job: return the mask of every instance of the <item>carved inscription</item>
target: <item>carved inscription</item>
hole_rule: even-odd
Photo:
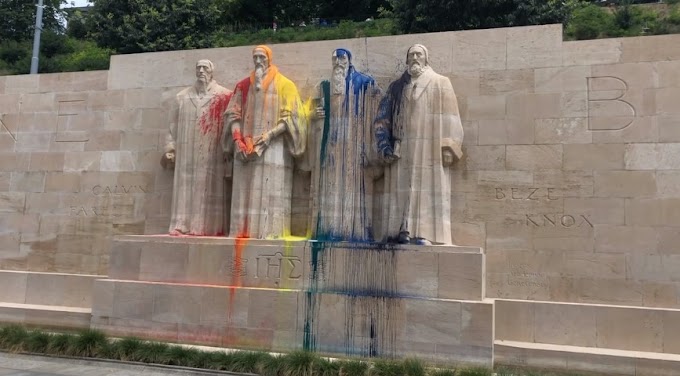
[[[16,144],[17,140],[17,135],[13,134],[3,121],[3,115],[5,114],[0,114],[0,127],[6,131],[14,141]]]
[[[493,280],[489,282],[489,287],[495,289],[498,297],[510,297],[514,294],[508,294],[507,286],[543,289],[549,289],[549,281],[547,275],[538,271],[534,271],[528,264],[510,265],[509,274],[504,274],[501,279]]]
[[[302,262],[298,256],[285,256],[280,251],[272,255],[260,255],[256,257],[255,274],[255,278],[272,279],[279,280],[283,278],[294,280],[300,279],[302,276]],[[284,269],[291,270],[284,276]]]
[[[221,270],[227,274],[236,277],[243,277],[247,276],[247,269],[248,259],[241,258],[237,261],[235,260],[231,260],[226,262],[222,265]]]
[[[120,185],[108,186],[96,185],[92,188],[92,192],[95,196],[106,195],[121,195],[135,193],[148,193],[148,187],[144,186],[136,185]]]
[[[556,188],[518,188],[513,187],[509,188],[495,188],[495,200],[522,200],[537,201],[542,199],[546,199],[550,201],[558,200]]]
[[[634,122],[636,114],[636,109],[631,103],[623,99],[628,91],[628,83],[619,77],[611,76],[599,76],[597,77],[587,77],[588,113],[588,129],[592,131],[611,131],[622,130],[630,126]]]
[[[532,271],[528,265],[524,264],[511,266],[510,270],[510,274],[507,279],[507,283],[509,286],[528,287],[548,288],[549,286],[546,275],[540,272]]]
[[[96,217],[117,218],[122,217],[130,213],[125,212],[125,207],[113,206],[109,207],[105,206],[71,206],[69,215],[73,217]]]
[[[85,142],[89,141],[89,137],[87,136],[87,132],[83,131],[79,132],[64,132],[65,124],[73,120],[74,117],[79,116],[78,108],[86,105],[86,101],[81,99],[77,99],[73,100],[62,100],[58,101],[58,111],[56,137],[55,142]]]
[[[592,223],[586,215],[558,214],[548,214],[534,215],[526,214],[526,225],[532,227],[546,227],[567,228],[594,227]]]

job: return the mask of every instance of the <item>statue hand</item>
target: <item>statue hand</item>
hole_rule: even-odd
[[[252,153],[252,140],[249,148],[248,141],[242,137],[240,138],[234,138],[234,143],[236,147],[235,154],[235,158],[243,162],[249,161],[249,154]]]
[[[459,152],[457,153],[452,147],[448,146],[443,146],[442,149],[442,163],[443,167],[449,167],[453,165],[460,157],[462,155],[462,151],[458,148]]]
[[[161,159],[161,166],[165,169],[174,169],[175,165],[175,150],[164,153],[164,154]]]
[[[316,108],[315,113],[315,117],[318,119],[324,119],[325,117],[326,116],[324,107],[319,106],[319,107]]]
[[[261,156],[268,147],[270,145],[271,141],[274,137],[271,131],[268,131],[259,136],[254,140],[253,151],[257,156]]]
[[[454,156],[452,151],[443,148],[442,153],[442,163],[444,167],[448,167],[452,165],[454,161]]]
[[[237,151],[240,152],[246,153],[247,151],[247,147],[244,139],[242,138],[238,139],[235,139],[234,141]]]
[[[384,154],[382,157],[384,163],[388,165],[392,164],[400,158],[400,156],[393,153],[389,153],[391,154]]]
[[[269,146],[270,143],[273,138],[273,135],[271,131],[266,131],[261,135],[256,138],[255,137],[254,144],[256,146],[261,145],[266,146],[264,147]]]

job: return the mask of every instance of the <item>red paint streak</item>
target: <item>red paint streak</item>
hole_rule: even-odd
[[[233,305],[236,292],[236,289],[242,287],[241,274],[243,264],[242,260],[243,252],[249,240],[249,228],[248,219],[246,218],[243,227],[236,237],[235,242],[233,266],[234,273],[232,275],[232,282],[229,288],[228,321],[227,329],[228,331],[231,324],[231,319],[233,311]]]
[[[233,133],[233,140],[239,151],[249,154],[254,151],[254,144],[252,136],[246,136],[244,137],[239,129],[235,129]]]
[[[247,103],[247,99],[251,82],[250,81],[250,77],[249,77],[245,79],[244,79],[237,84],[236,87],[236,91],[241,90],[241,96],[242,94],[241,101],[241,107],[243,111],[245,111]]]
[[[221,135],[223,124],[222,119],[233,93],[221,94],[217,95],[213,98],[207,111],[204,112],[201,117],[199,122],[202,134],[206,134],[210,132],[214,132],[218,135]]]

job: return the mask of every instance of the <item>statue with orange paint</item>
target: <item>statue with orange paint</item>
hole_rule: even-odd
[[[224,180],[226,169],[220,145],[220,138],[222,134],[222,116],[232,95],[231,91],[219,85],[213,78],[214,64],[208,60],[199,60],[196,64],[196,81],[194,85],[179,92],[174,99],[168,102],[169,130],[166,140],[165,152],[160,162],[164,169],[174,169],[174,186],[172,198],[171,220],[169,230],[170,235],[198,235],[209,236],[224,235]]]
[[[250,76],[237,83],[233,97],[225,113],[222,145],[227,158],[233,161],[233,187],[229,237],[268,239],[279,238],[290,235],[293,170],[295,159],[303,155],[307,140],[307,115],[295,84],[279,72],[273,61],[272,49],[262,45],[254,48],[252,55],[254,68]]]

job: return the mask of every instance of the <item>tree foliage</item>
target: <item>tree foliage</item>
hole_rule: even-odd
[[[120,53],[127,53],[201,48],[212,47],[214,33],[219,28],[218,21],[219,15],[218,2],[211,0],[97,0],[91,12],[89,34],[101,47],[113,49]]]
[[[0,0],[0,31],[0,42],[13,41],[21,41],[33,38],[35,26],[36,7],[34,1],[30,0]],[[63,25],[61,21],[64,13],[59,9],[61,3],[65,3],[65,0],[44,0],[43,21],[43,30],[59,32],[63,31]]]
[[[460,0],[391,0],[394,16],[397,20],[400,30],[406,33],[432,32],[441,31],[504,27],[558,23],[566,21],[572,9],[578,6],[583,0],[478,0],[474,1]]]

